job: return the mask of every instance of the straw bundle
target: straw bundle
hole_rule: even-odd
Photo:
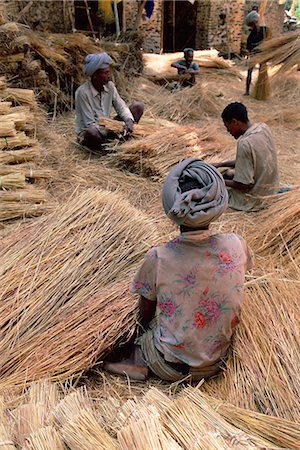
[[[12,103],[10,102],[8,102],[0,101],[0,114],[3,115],[1,114],[6,114],[10,112]]]
[[[155,121],[148,118],[144,118],[139,124],[135,124],[132,135],[134,137],[142,137],[147,136],[151,134],[156,131],[163,126],[165,128],[174,128],[177,126],[171,122],[165,120],[163,121],[155,120]],[[120,134],[124,133],[124,122],[119,121],[107,118],[99,118],[99,124],[105,127],[107,131],[112,132],[116,134]]]
[[[265,40],[258,48],[260,52],[254,55],[252,59],[253,66],[258,63],[261,64],[270,63],[272,66],[281,65],[276,75],[278,75],[291,70],[300,63],[300,30],[291,32],[288,32],[278,37],[269,40]]]
[[[62,379],[90,367],[125,335],[134,330],[136,303],[133,297],[128,291],[128,281],[147,248],[158,239],[155,225],[142,213],[117,194],[103,191],[89,190],[71,199],[64,207],[60,207],[51,214],[29,226],[21,229],[18,239],[15,234],[4,239],[1,250],[5,255],[0,276],[0,282],[5,281],[6,289],[1,292],[2,308],[0,316],[0,329],[3,336],[0,347],[3,358],[0,371],[0,385],[17,385],[47,376]],[[12,312],[14,317],[8,326],[7,318]],[[18,295],[18,308],[15,307],[15,295]],[[26,244],[21,236],[26,236]]]
[[[72,421],[69,421],[62,427],[61,432],[62,436],[68,447],[74,450],[89,450],[93,449],[106,450],[117,450],[117,442],[102,429],[91,412],[87,410],[82,410],[79,415],[75,417]]]
[[[29,164],[20,164],[16,167],[15,165],[4,165],[0,166],[0,176],[7,175],[16,172],[20,173],[24,175],[26,179],[33,180],[53,178],[53,171],[46,169],[38,167],[32,164],[28,165]],[[6,151],[5,154],[7,153]]]
[[[13,442],[12,438],[12,434],[10,430],[8,418],[6,415],[5,406],[2,398],[0,398],[0,441],[1,449],[6,450],[15,450],[14,442]]]
[[[16,132],[15,125],[13,120],[6,120],[7,116],[3,116],[1,117],[0,128],[0,137],[14,137],[16,136]]]
[[[53,415],[58,426],[61,427],[65,425],[68,421],[72,421],[75,417],[79,415],[81,411],[90,410],[92,409],[92,402],[90,397],[87,393],[86,389],[84,386],[65,396],[56,406],[53,411]]]
[[[23,174],[17,173],[11,173],[11,174],[0,176],[0,189],[13,189],[24,188],[26,185],[25,181],[25,177]],[[15,200],[10,200],[13,196],[14,198],[15,193],[11,194],[12,193],[3,193],[7,195],[8,201],[13,201]],[[3,195],[0,191],[0,196]]]
[[[5,138],[1,137],[0,140],[0,150],[9,149],[20,147],[28,146],[33,144],[35,142],[27,136],[24,132],[19,132],[14,136]]]
[[[24,190],[15,192],[0,192],[0,203],[5,202],[12,202],[33,203],[42,203],[46,202],[49,198],[48,199],[48,194],[45,190],[31,189],[26,189],[28,190]],[[0,182],[1,184],[1,176],[0,178]],[[25,182],[25,178],[23,175],[24,180]]]
[[[23,446],[30,434],[36,432],[45,425],[47,417],[46,411],[44,406],[40,404],[29,404],[22,404],[16,409],[11,412],[15,425],[15,434],[16,440],[19,445]]]
[[[27,105],[32,109],[33,109],[37,106],[36,101],[35,94],[33,90],[29,89],[11,88],[8,88],[1,92],[0,93],[0,94],[5,101],[12,101],[18,104],[25,105],[23,104]]]
[[[257,80],[254,87],[252,95],[258,100],[266,100],[269,98],[270,94],[270,83],[268,73],[268,69],[266,64],[261,64],[259,70],[259,72]]]
[[[192,391],[183,391],[181,397],[172,402],[172,405],[166,410],[161,419],[164,426],[175,440],[185,449],[205,450],[222,449],[264,449],[269,448],[261,441],[248,433],[244,433],[224,420],[208,403],[204,401],[195,404],[192,398]]]
[[[40,204],[26,204],[18,202],[6,202],[0,205],[0,221],[3,221],[20,218],[24,218],[37,217],[43,214],[52,210],[52,206],[47,204],[48,205]]]
[[[37,146],[14,150],[10,150],[12,151],[7,150],[0,152],[0,164],[16,164],[25,162],[35,160],[40,158],[40,148],[36,145]],[[27,137],[26,135],[26,140],[27,142],[31,142]],[[1,144],[1,138],[0,140],[0,146]]]
[[[299,262],[300,248],[300,229],[299,225],[300,203],[300,188],[298,187],[285,194],[280,195],[274,202],[269,209],[260,213],[261,224],[260,229],[253,233],[251,239],[251,246],[260,254],[266,257],[271,256],[273,260],[278,262],[283,261],[285,265],[292,261]]]
[[[19,130],[23,131],[27,129],[29,124],[33,124],[35,120],[34,116],[35,115],[31,112],[29,107],[24,107],[20,106],[18,107],[14,107],[9,110],[7,114],[3,115],[2,114],[1,120],[8,120],[13,122],[17,130]]]
[[[23,450],[64,450],[65,447],[61,438],[59,434],[56,429],[52,426],[48,426],[43,428],[42,428],[35,432],[30,434],[30,435],[27,439]]]
[[[204,398],[224,419],[233,425],[247,433],[248,432],[259,438],[263,438],[271,444],[275,444],[282,448],[297,449],[299,448],[300,436],[300,423],[293,422],[280,418],[257,413],[232,406],[232,405],[213,399],[195,390],[190,390],[192,400],[197,404],[201,403]]]
[[[130,140],[120,145],[115,154],[111,154],[109,158],[113,163],[144,176],[148,176],[158,178],[164,178],[168,172],[171,166],[188,157],[196,157],[204,159],[220,151],[220,144],[213,139],[214,131],[212,127],[208,126],[199,129],[189,126],[178,126],[170,133],[163,129],[156,132],[142,139]]]
[[[34,404],[40,404],[44,406],[48,417],[47,420],[49,423],[49,415],[52,411],[53,408],[57,405],[60,400],[60,395],[59,390],[57,384],[52,383],[47,380],[43,380],[33,383],[30,387],[28,393],[28,397],[29,403]]]

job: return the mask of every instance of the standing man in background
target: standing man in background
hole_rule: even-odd
[[[248,70],[246,82],[246,90],[245,95],[248,96],[250,95],[250,88],[252,77],[253,67],[251,67],[251,54],[255,53],[256,49],[263,41],[265,39],[270,37],[270,31],[268,27],[259,25],[259,15],[256,10],[252,10],[246,17],[246,23],[250,30],[250,33],[247,39],[247,50],[250,56],[250,66]]]

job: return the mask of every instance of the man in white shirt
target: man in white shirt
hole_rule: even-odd
[[[110,79],[110,66],[113,62],[109,55],[104,53],[90,54],[85,59],[84,73],[91,78],[78,88],[75,94],[76,122],[76,131],[79,143],[88,147],[93,150],[101,150],[101,147],[107,138],[107,130],[99,125],[98,120],[102,118],[110,117],[112,106],[116,110],[119,119],[125,121],[124,130],[127,134],[132,132],[134,122],[138,123],[143,113],[144,107],[142,102],[134,102],[129,108],[120,96],[114,84]]]

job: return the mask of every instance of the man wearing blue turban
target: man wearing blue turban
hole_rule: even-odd
[[[110,79],[110,65],[114,62],[107,53],[103,52],[102,53],[90,54],[85,58],[84,73],[91,78],[78,88],[75,94],[76,122],[76,131],[79,143],[93,150],[101,150],[103,144],[108,136],[107,132],[104,127],[99,125],[99,119],[110,117],[113,106],[116,111],[119,118],[125,122],[124,128],[127,133],[133,132],[133,124],[139,121],[143,113],[143,103],[139,102],[134,102],[129,108],[120,96],[114,84]]]

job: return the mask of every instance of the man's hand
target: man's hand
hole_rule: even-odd
[[[132,119],[127,119],[124,126],[125,135],[127,134],[131,134],[133,131],[133,123],[134,123]]]

